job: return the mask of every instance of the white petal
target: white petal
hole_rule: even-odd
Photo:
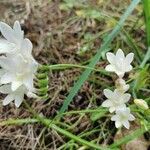
[[[113,66],[111,65],[107,65],[105,68],[106,71],[114,72],[115,70]]]
[[[13,81],[13,76],[9,73],[5,73],[1,78],[0,80],[1,84],[5,84],[9,83]]]
[[[131,95],[127,93],[123,95],[123,100],[125,103],[129,101],[131,97]]]
[[[124,121],[123,123],[124,127],[126,127],[128,130],[130,126],[129,121]]]
[[[109,110],[110,114],[111,113],[115,111],[115,107],[110,107]]]
[[[124,91],[125,92],[129,90],[130,86],[128,84],[123,87]]]
[[[126,109],[126,104],[121,104],[116,107],[116,111],[119,109],[123,110]]]
[[[16,49],[16,45],[7,41],[8,40],[0,39],[0,53],[11,53],[15,51]]]
[[[30,58],[32,56],[32,52],[31,54],[33,46],[30,40],[26,38],[26,39],[23,40],[21,46],[21,48],[23,55]]]
[[[21,35],[23,34],[23,30],[22,32],[21,27],[19,21],[15,21],[13,28],[16,34],[17,32],[20,36]]]
[[[112,104],[110,100],[105,100],[102,104],[103,107],[108,107],[112,106]]]
[[[125,72],[127,72],[131,71],[133,67],[131,65],[127,64],[126,63],[124,70],[125,68]]]
[[[4,69],[0,69],[0,77],[5,74],[6,71]]]
[[[8,104],[12,101],[14,100],[14,99],[13,95],[9,94],[11,95],[7,95],[3,101],[3,104],[4,106]]]
[[[118,115],[113,115],[111,118],[112,121],[114,121],[118,120]]]
[[[125,58],[124,53],[121,49],[118,49],[116,53],[116,58],[117,60],[124,59]]]
[[[0,58],[0,66],[5,69],[8,70],[12,69],[14,67],[11,60],[6,57],[2,56]]]
[[[113,92],[112,91],[108,89],[104,89],[104,91],[103,91],[105,96],[110,99],[111,98],[113,97]]]
[[[129,116],[129,120],[131,121],[135,120],[135,118],[131,113]]]
[[[18,107],[20,106],[24,98],[24,95],[22,94],[18,95],[16,95],[15,98],[15,106]]]
[[[122,126],[122,123],[120,121],[116,121],[115,124],[116,128],[118,128]]]
[[[22,84],[22,82],[20,81],[13,81],[11,85],[11,90],[14,91],[18,89]]]
[[[32,91],[34,87],[33,84],[33,78],[31,74],[31,77],[27,77],[24,81],[24,84],[28,90]]]
[[[106,53],[107,59],[109,62],[109,63],[114,64],[115,64],[115,55],[112,53],[108,52]]]
[[[29,98],[37,98],[39,97],[35,94],[31,92],[28,92],[27,95]]]
[[[134,53],[129,53],[126,57],[125,59],[126,63],[130,64],[132,62],[134,57]]]
[[[24,33],[21,29],[21,27],[19,21],[15,21],[13,28],[14,30],[14,34],[17,40],[16,41],[17,43],[16,44],[20,46],[24,37]]]
[[[13,34],[13,30],[10,26],[3,22],[0,22],[0,29],[2,34],[9,42],[14,43],[15,39],[14,41],[15,38]]]
[[[9,84],[7,84],[0,87],[0,92],[4,94],[7,94],[11,92],[11,88]]]

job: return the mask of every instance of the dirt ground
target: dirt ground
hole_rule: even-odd
[[[105,36],[111,31],[115,24],[110,18],[105,19],[105,15],[108,15],[118,20],[131,1],[129,0],[123,1],[113,0],[102,1],[104,0],[87,0],[77,1],[73,6],[69,5],[70,6],[65,5],[65,1],[53,0],[0,0],[0,20],[12,25],[15,20],[19,20],[25,32],[25,36],[31,40],[33,44],[33,54],[36,60],[41,64],[80,64],[84,65],[88,64],[90,60],[100,46]],[[28,125],[6,126],[0,127],[0,150],[56,150],[67,142],[70,143],[70,140],[53,130],[48,129],[37,123],[35,124]],[[66,96],[76,80],[83,70],[76,68],[70,69],[49,72],[49,81],[48,99],[45,101],[36,101],[32,99],[25,98],[30,105],[33,108],[39,113],[49,118],[54,118],[61,107]],[[70,131],[76,135],[93,130],[96,131],[83,138],[89,141],[97,139],[97,143],[105,145],[113,142],[116,131],[114,124],[110,119],[102,118],[93,122],[89,114],[79,115],[80,114],[66,115],[62,118],[62,121],[71,126]],[[80,110],[90,108],[97,108],[104,101],[103,89],[109,86],[113,86],[116,76],[105,77],[97,72],[93,72],[69,106],[69,110]],[[14,104],[2,107],[2,100],[0,103],[0,120],[4,120],[10,118],[25,118],[30,117],[30,113],[26,109],[23,104],[19,109],[15,108]],[[131,29],[133,26],[136,31],[132,36],[136,38],[138,42],[144,39],[144,29],[142,25],[142,21],[136,25],[137,18],[141,16],[141,9],[140,7],[135,10],[126,23],[126,29]],[[117,44],[111,46],[115,49],[119,46],[126,46],[127,51],[131,48],[124,42],[122,42],[121,35],[112,42]],[[97,67],[103,67],[107,64],[105,60],[101,60],[97,65]],[[145,45],[139,42],[138,46],[144,49]],[[93,18],[92,13],[96,13],[97,17]],[[90,16],[84,12],[91,12]],[[73,150],[79,149],[74,146]],[[104,13],[102,15],[98,13],[98,12]],[[2,94],[0,99],[3,99]],[[97,12],[93,11],[94,8]]]

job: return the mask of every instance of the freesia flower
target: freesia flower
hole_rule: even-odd
[[[130,65],[133,60],[134,54],[135,53],[129,53],[125,58],[125,56],[122,50],[121,49],[117,49],[119,50],[117,51],[115,56],[113,53],[109,52],[106,53],[107,59],[108,60],[110,64],[105,67],[106,71],[114,72],[121,78],[123,77],[125,73],[130,71],[132,70],[132,66]]]
[[[125,92],[129,89],[130,86],[127,84],[126,84],[125,80],[124,80],[121,78],[120,78],[115,81],[115,85],[116,87],[119,91],[124,93]]]
[[[2,34],[5,38],[0,40],[0,53],[3,53],[7,56],[1,56],[0,59],[0,65],[2,68],[0,71],[1,76],[0,83],[3,84],[11,83],[11,89],[14,91],[22,85],[25,85],[28,90],[32,89],[33,87],[33,82],[34,74],[37,70],[38,64],[34,59],[32,55],[32,44],[29,39],[24,38],[24,33],[21,29],[20,23],[17,20],[14,24],[13,28],[2,22],[0,22],[0,30]]]
[[[108,107],[110,112],[112,113],[113,112],[119,108],[124,108],[126,107],[125,103],[128,102],[131,96],[131,95],[127,93],[123,93],[116,89],[115,88],[114,92],[108,89],[104,89],[104,94],[108,99],[103,102],[102,105],[104,107]]]
[[[16,108],[17,106],[18,108],[21,104],[24,98],[25,93],[28,97],[34,97],[32,98],[38,97],[33,93],[34,91],[34,89],[32,89],[33,92],[30,91],[30,93],[25,86],[20,86],[17,90],[13,91],[12,92],[10,84],[7,84],[0,87],[0,92],[4,94],[8,94],[3,101],[3,104],[4,106],[7,105],[14,100]]]
[[[9,55],[15,55],[19,53],[23,55],[24,57],[28,58],[33,59],[32,54],[32,48],[33,48],[32,44],[30,40],[26,38],[24,40],[24,33],[21,29],[21,27],[19,21],[15,21],[13,29],[5,23],[1,22],[0,23],[0,30],[2,34],[5,38],[6,39],[0,39],[0,53],[5,54],[8,56]]]
[[[32,48],[33,48],[32,44],[30,40],[26,38],[24,38],[24,33],[21,28],[20,24],[17,20],[14,24],[13,28],[12,28],[8,25],[2,22],[0,22],[0,30],[2,34],[5,39],[0,39],[0,54],[2,54],[0,57],[0,68],[1,66],[0,73],[0,84],[2,85],[0,88],[0,92],[5,93],[3,94],[8,94],[4,100],[2,105],[6,105],[8,104],[15,99],[15,103],[16,107],[19,107],[22,102],[25,93],[28,97],[33,97],[36,95],[32,92],[34,91],[34,86],[33,82],[38,66],[38,64],[32,55]]]
[[[2,73],[3,73],[0,79],[0,83],[3,84],[11,83],[11,87],[12,91],[14,91],[18,88],[23,85],[29,90],[33,89],[33,80],[35,75],[34,75],[37,70],[37,62],[33,59],[27,59],[20,54],[17,54],[12,57],[10,56],[4,57],[6,56],[1,56],[0,59],[0,66],[2,67],[1,72]]]
[[[116,122],[115,123],[116,128],[118,128],[122,126],[122,124],[125,128],[129,129],[130,126],[129,121],[132,121],[136,118],[130,113],[130,109],[128,108],[121,108],[116,110],[116,114],[113,116],[112,116],[111,120]]]
[[[12,29],[10,26],[3,22],[0,22],[0,30],[2,34],[5,39],[0,39],[0,53],[16,53],[17,50],[18,52],[21,48],[23,44],[22,44],[24,40],[24,33],[21,29],[20,23],[17,21],[16,20]]]

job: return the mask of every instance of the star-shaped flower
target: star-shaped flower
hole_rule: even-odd
[[[126,107],[125,103],[128,102],[131,96],[131,95],[127,93],[123,93],[116,89],[115,90],[113,93],[112,91],[108,89],[104,89],[104,94],[108,99],[103,102],[102,105],[104,107],[108,107],[110,112],[111,112],[111,113],[115,111],[119,108],[124,108]]]
[[[130,109],[128,108],[118,108],[120,109],[116,110],[116,114],[113,116],[112,116],[111,120],[116,122],[115,123],[116,128],[118,128],[122,126],[122,124],[125,128],[129,129],[130,126],[129,121],[132,121],[136,118],[130,113]]]
[[[32,55],[32,48],[33,48],[32,44],[30,40],[26,38],[24,38],[24,33],[21,28],[20,24],[17,20],[14,24],[13,28],[12,28],[8,25],[6,23],[0,22],[0,31],[5,39],[0,39],[0,54],[2,54],[0,57],[0,68],[1,66],[0,73],[0,84],[3,84],[0,88],[0,92],[5,93],[3,94],[8,94],[4,100],[2,104],[6,105],[15,99],[15,103],[16,107],[19,107],[22,102],[25,93],[28,97],[33,97],[35,96],[33,92],[34,87],[33,82],[38,66],[38,64]]]
[[[4,106],[7,105],[14,100],[16,108],[17,106],[18,108],[21,104],[24,98],[25,93],[28,97],[38,98],[37,97],[33,92],[34,92],[34,89],[32,89],[32,92],[27,90],[28,89],[24,86],[20,86],[17,90],[13,91],[12,92],[10,84],[7,84],[0,87],[0,92],[4,94],[8,94],[3,101],[3,104]]]
[[[123,77],[125,73],[130,71],[132,70],[132,66],[130,65],[133,60],[134,54],[135,53],[129,53],[125,58],[125,56],[122,50],[121,49],[117,49],[119,50],[117,51],[115,56],[113,53],[109,52],[106,53],[107,59],[108,60],[110,64],[105,67],[106,71],[114,72],[121,78]]]
[[[0,53],[13,53],[21,49],[22,43],[24,39],[24,33],[21,29],[20,23],[17,21],[16,20],[12,29],[10,26],[3,22],[0,22],[0,30],[2,34],[5,39],[0,39]]]
[[[0,66],[2,67],[1,72],[2,75],[0,79],[0,83],[3,84],[11,83],[11,87],[12,91],[14,91],[21,86],[24,85],[28,90],[33,89],[33,80],[35,75],[34,75],[37,70],[38,65],[34,59],[27,59],[20,54],[17,54],[12,57],[13,56],[6,56],[8,57],[2,56],[0,58]],[[2,73],[3,71],[3,75]]]

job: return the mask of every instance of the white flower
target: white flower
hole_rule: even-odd
[[[119,50],[117,51],[115,56],[113,53],[109,52],[106,53],[107,59],[108,60],[110,64],[105,67],[106,71],[115,72],[121,79],[124,76],[125,72],[128,72],[132,70],[132,66],[130,64],[133,60],[134,55],[133,53],[129,53],[125,58],[123,51],[121,49],[117,49]]]
[[[131,96],[131,95],[127,93],[123,93],[119,91],[116,89],[115,90],[113,93],[112,91],[108,89],[104,89],[104,94],[108,99],[103,102],[102,105],[104,107],[108,107],[110,112],[112,113],[113,112],[119,108],[122,108],[126,107],[125,103],[128,102]]]
[[[130,109],[128,108],[121,108],[117,110],[116,109],[116,114],[113,116],[112,116],[111,120],[116,122],[115,123],[116,128],[118,128],[122,126],[122,125],[128,129],[129,129],[130,126],[129,121],[132,121],[136,118],[131,114],[130,113]]]
[[[0,30],[5,39],[0,39],[0,53],[13,53],[21,49],[22,44],[24,40],[24,33],[21,29],[20,23],[17,21],[15,21],[13,28],[13,30],[10,26],[3,22],[0,22]]]
[[[33,80],[35,75],[34,75],[37,70],[37,62],[33,59],[28,59],[24,57],[20,54],[17,54],[12,57],[13,56],[6,56],[8,57],[2,56],[0,58],[0,66],[2,67],[1,71],[2,77],[1,75],[0,83],[3,84],[11,83],[11,87],[12,91],[14,91],[18,88],[23,85],[29,90],[33,89]]]
[[[4,94],[8,94],[3,101],[3,104],[4,106],[7,105],[14,100],[16,108],[17,106],[18,108],[21,104],[24,98],[24,94],[28,95],[29,92],[30,96],[31,97],[35,98],[37,96],[33,93],[28,91],[26,87],[24,86],[20,86],[16,91],[12,91],[11,88],[10,84],[7,84],[0,87],[0,92]],[[34,88],[33,91],[34,93]]]
[[[21,29],[21,27],[19,21],[15,21],[13,28],[13,29],[5,23],[1,22],[0,23],[0,30],[2,34],[5,38],[6,39],[0,39],[0,53],[5,54],[9,56],[11,55],[15,55],[19,53],[23,55],[25,57],[29,59],[33,59],[32,54],[32,48],[33,48],[32,44],[30,40],[26,38],[24,40],[24,33]]]
[[[24,39],[24,33],[21,29],[20,23],[17,20],[14,24],[13,29],[9,26],[6,24],[2,22],[0,22],[0,30],[2,34],[5,38],[0,40],[0,53],[4,53],[6,55],[0,57],[0,65],[2,68],[0,71],[1,78],[0,80],[0,84],[4,84],[11,83],[11,87],[12,91],[14,91],[18,88],[23,85],[29,90],[33,88],[33,82],[34,74],[37,70],[38,64],[34,59],[32,55],[32,44],[29,39]]]
[[[120,78],[115,81],[115,85],[118,90],[123,93],[127,91],[128,90],[130,86],[127,84],[126,84],[125,80],[124,80],[121,78]]]
[[[23,100],[25,94],[29,97],[36,97],[36,95],[32,92],[35,92],[33,82],[38,66],[38,64],[35,60],[32,55],[32,48],[33,48],[32,44],[30,40],[26,38],[24,38],[24,33],[21,28],[20,24],[17,20],[14,24],[13,28],[12,28],[8,25],[2,22],[0,22],[0,31],[5,39],[0,39],[0,54],[5,54],[0,56],[0,68],[1,66],[0,73],[0,84],[2,85],[0,88],[0,92],[5,93],[3,94],[8,94],[4,100],[2,105],[6,105],[8,104],[15,99],[15,103],[16,107],[19,107]]]

